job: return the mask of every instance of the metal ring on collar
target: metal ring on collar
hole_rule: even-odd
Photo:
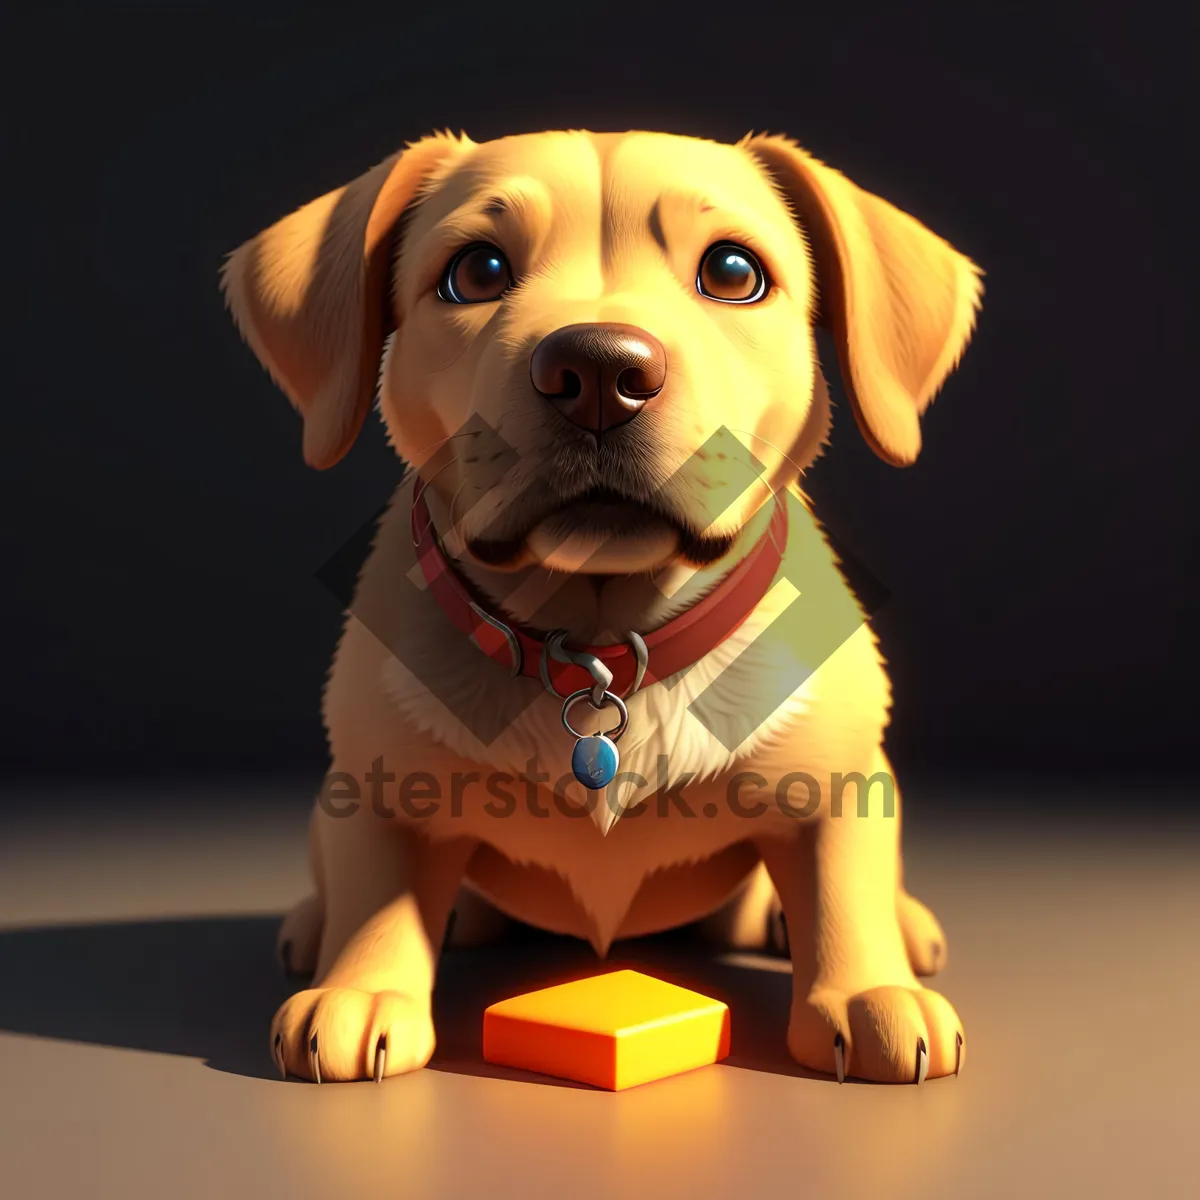
[[[612,673],[596,655],[569,650],[565,647],[566,631],[557,630],[547,635],[543,643],[539,665],[539,673],[545,688],[559,699],[566,699],[554,686],[549,675],[548,658],[553,657],[557,662],[580,666],[587,670],[595,682],[590,690],[594,707],[601,707],[603,695],[612,682]]]
[[[555,638],[549,645],[549,653],[556,661],[580,666],[587,670],[595,682],[590,690],[592,706],[599,708],[603,706],[603,698],[613,682],[612,672],[599,657],[591,653],[571,650],[565,646],[565,635]]]
[[[548,658],[552,656],[558,662],[582,666],[596,679],[596,686],[588,690],[592,693],[594,706],[599,707],[596,702],[612,683],[612,673],[596,655],[568,650],[565,646],[566,631],[557,630],[548,634],[543,642],[540,658],[539,669],[541,681],[548,692],[560,699],[565,698],[553,685],[549,675]],[[641,687],[648,665],[648,647],[639,633],[629,631],[628,640],[635,657],[635,674],[632,683],[623,698],[628,699]]]
[[[603,734],[615,743],[624,733],[628,724],[628,711],[622,699],[612,692],[606,691],[603,694],[603,701],[616,707],[620,716],[619,724]],[[565,698],[562,711],[561,718],[564,728],[576,738],[582,738],[595,735],[583,735],[573,728],[569,720],[569,711],[579,701],[586,698],[591,703],[591,689],[585,688],[577,691]],[[592,705],[599,709],[604,705]]]

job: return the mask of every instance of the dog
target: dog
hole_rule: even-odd
[[[221,286],[241,335],[303,418],[303,456],[314,469],[333,467],[353,444],[376,397],[392,446],[409,470],[377,527],[323,696],[332,767],[310,821],[314,893],[284,919],[279,946],[289,968],[315,978],[279,1008],[269,1042],[280,1072],[320,1082],[391,1077],[426,1065],[436,1046],[429,997],[453,912],[452,944],[482,940],[500,916],[587,940],[602,957],[613,941],[694,923],[732,947],[790,953],[794,979],[786,1046],[799,1064],[834,1077],[905,1083],[959,1073],[965,1061],[964,1029],[951,1003],[919,981],[946,964],[946,940],[937,919],[903,888],[898,809],[871,799],[871,782],[892,779],[882,743],[892,699],[884,660],[800,483],[828,440],[831,412],[813,331],[828,328],[857,426],[874,452],[896,467],[913,464],[921,448],[920,418],[969,343],[982,293],[980,269],[930,230],[779,135],[749,135],[735,145],[659,133],[558,131],[478,142],[446,132],[425,137],[257,235],[226,258]],[[858,799],[843,806],[835,790],[813,806],[811,782],[856,782]],[[382,782],[399,778],[399,804],[383,799]]]

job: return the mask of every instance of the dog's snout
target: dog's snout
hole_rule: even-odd
[[[602,433],[630,421],[661,391],[666,381],[667,361],[665,349],[659,340],[640,327],[615,323],[583,323],[563,327],[546,336],[535,349],[531,361],[531,378],[535,388],[572,422],[599,437]]]

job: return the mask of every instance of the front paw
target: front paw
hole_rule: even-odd
[[[959,1074],[965,1062],[966,1048],[962,1024],[950,1003],[939,993],[917,986],[879,986],[855,992],[817,986],[805,999],[795,1001],[788,1030],[788,1049],[799,1064],[843,1079],[850,1076],[875,1082],[920,1083],[925,1079]]]
[[[305,989],[289,998],[276,1013],[271,1030],[271,1051],[277,1066],[285,1078],[289,1074],[317,1082],[381,1079],[423,1067],[433,1054],[435,1039],[428,997],[421,1001],[394,991],[374,993],[343,987]]]

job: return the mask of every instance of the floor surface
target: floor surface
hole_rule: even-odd
[[[603,967],[583,945],[547,937],[445,956],[437,1001],[440,1047],[431,1068],[380,1084],[316,1086],[277,1079],[268,1054],[267,1024],[288,989],[271,955],[277,916],[305,891],[304,809],[271,793],[197,790],[154,800],[113,791],[29,793],[0,827],[0,1193],[14,1200],[50,1197],[517,1197],[1192,1196],[1200,1194],[1200,835],[1185,826],[1111,817],[1035,831],[1027,804],[994,806],[995,819],[971,824],[911,808],[905,824],[908,885],[939,914],[949,936],[950,964],[937,983],[963,1015],[971,1056],[962,1076],[911,1088],[844,1084],[808,1075],[790,1062],[783,1047],[790,981],[786,964],[766,958],[712,955],[679,936],[619,946]],[[480,1060],[480,1013],[490,1002],[516,992],[618,965],[634,965],[730,1002],[734,1045],[728,1062],[616,1095],[489,1066]]]

